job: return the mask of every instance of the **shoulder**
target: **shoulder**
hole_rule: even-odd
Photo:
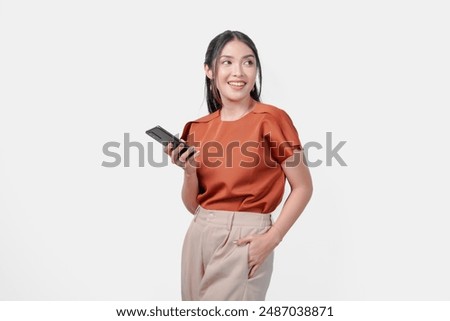
[[[255,108],[255,113],[258,113],[262,115],[260,122],[263,136],[270,134],[272,137],[274,139],[286,141],[298,141],[298,133],[293,121],[286,111],[278,107],[271,105],[259,103]]]
[[[277,122],[282,121],[280,122],[287,121],[291,122],[291,119],[287,112],[281,108],[272,105],[259,102],[258,102],[253,111],[254,113],[259,114],[265,115],[267,117],[263,117],[273,120]]]
[[[195,120],[188,121],[185,125],[185,130],[188,129],[188,130],[194,125],[208,124],[209,123],[220,116],[219,111],[216,111],[212,113],[201,117]]]
[[[219,111],[216,111],[212,113],[199,118],[195,120],[189,121],[189,123],[207,123],[220,116]]]
[[[207,125],[211,122],[218,117],[220,116],[219,111],[217,111],[212,113],[205,116],[199,118],[195,120],[189,121],[185,124],[182,134],[181,138],[183,139],[187,139],[187,137],[192,130],[196,131],[203,130],[209,126]],[[202,125],[206,125],[208,126],[200,126]]]

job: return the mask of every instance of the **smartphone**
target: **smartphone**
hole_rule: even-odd
[[[167,146],[171,141],[175,149],[177,147],[181,144],[185,144],[184,145],[180,152],[180,155],[188,150],[189,146],[185,143],[183,142],[177,137],[166,130],[160,126],[156,126],[146,131],[146,133],[157,141],[165,146]],[[191,151],[187,158],[191,157],[195,152],[195,150]]]

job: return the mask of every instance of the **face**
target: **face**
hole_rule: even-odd
[[[222,99],[222,103],[225,104],[228,102],[238,102],[246,100],[250,97],[250,93],[255,84],[257,72],[256,60],[253,51],[244,43],[238,40],[232,40],[226,44],[221,52],[216,59],[216,73],[214,76],[212,71],[206,65],[205,70],[208,77],[214,80]]]

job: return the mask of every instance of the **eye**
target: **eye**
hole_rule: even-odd
[[[230,65],[231,63],[231,61],[229,60],[226,60],[222,61],[222,64],[225,65]]]
[[[252,65],[255,63],[251,60],[248,60],[244,62],[244,65]]]

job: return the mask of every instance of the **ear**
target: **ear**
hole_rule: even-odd
[[[213,74],[212,70],[208,67],[209,66],[205,64],[204,67],[205,73],[208,78],[212,80],[213,78]]]

